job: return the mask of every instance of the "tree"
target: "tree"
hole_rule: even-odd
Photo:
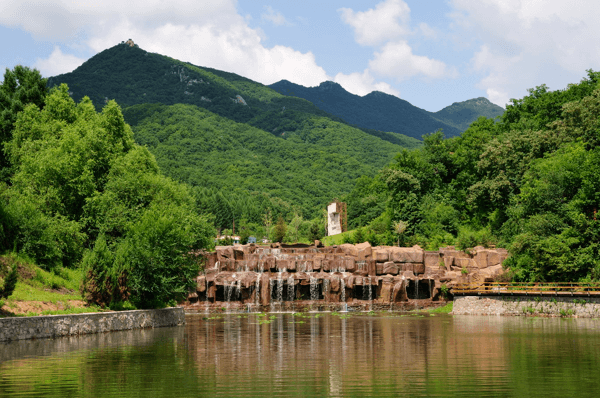
[[[13,292],[16,286],[18,278],[17,264],[15,263],[10,267],[6,277],[5,275],[4,284],[0,283],[0,298],[8,298]],[[1,282],[2,277],[0,281]]]
[[[286,223],[285,222],[282,216],[280,215],[274,230],[274,241],[278,242],[282,242],[285,237],[287,229]]]
[[[33,104],[40,108],[44,107],[44,99],[47,93],[47,79],[43,78],[38,70],[18,65],[12,71],[7,68],[4,74],[4,79],[0,87],[0,181],[6,181],[10,174],[9,168],[10,163],[3,150],[2,146],[11,140],[15,122],[18,114],[29,104]]]

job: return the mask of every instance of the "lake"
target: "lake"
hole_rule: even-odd
[[[595,395],[600,384],[600,320],[547,318],[465,316],[439,314],[405,314],[385,313],[350,313],[266,314],[188,315],[186,326],[112,333],[55,339],[0,343],[0,397],[9,396],[105,397],[110,396],[176,397],[226,396],[411,396],[510,396],[581,397]]]

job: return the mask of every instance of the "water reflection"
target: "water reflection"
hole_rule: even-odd
[[[201,316],[189,316],[185,327],[123,332],[52,340],[24,341],[0,344],[0,396],[184,396],[382,396],[541,396],[557,396],[588,395],[595,390],[600,362],[600,321],[589,319],[564,320],[560,319],[486,317],[414,316],[353,314],[339,315],[311,313],[299,316],[276,314],[261,317],[256,314],[230,315],[206,319]]]

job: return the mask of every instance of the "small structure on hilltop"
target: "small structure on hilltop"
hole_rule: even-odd
[[[346,203],[340,202],[336,200],[328,205],[327,209],[328,215],[328,223],[327,236],[336,235],[347,231],[347,216]]]

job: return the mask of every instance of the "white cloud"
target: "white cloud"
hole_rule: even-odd
[[[339,11],[344,22],[354,28],[357,43],[364,45],[378,45],[388,40],[393,39],[409,34],[410,9],[404,1],[400,0],[385,0],[377,5],[374,9],[358,12],[348,8],[341,8]]]
[[[457,29],[462,29],[464,35],[471,35],[483,44],[475,54],[472,60],[472,66],[474,70],[485,74],[479,83],[480,88],[485,89],[491,101],[503,106],[509,98],[518,98],[527,94],[525,89],[552,81],[556,86],[550,89],[562,89],[570,82],[576,82],[589,68],[600,69],[600,26],[597,22],[597,2],[586,0],[571,2],[553,0],[537,1],[515,0],[485,0],[474,2],[466,0],[453,0],[451,4],[456,10],[451,14]]]
[[[437,39],[438,35],[438,31],[435,29],[430,27],[427,23],[421,22],[419,25],[418,29],[421,34],[425,37],[429,39]]]
[[[272,23],[276,26],[288,26],[292,25],[280,12],[276,11],[270,6],[265,6],[265,13],[261,14],[261,19],[268,21]]]
[[[263,33],[258,29],[253,29],[248,26],[247,20],[238,14],[235,0],[210,1],[180,0],[175,8],[170,3],[159,0],[133,0],[126,2],[111,0],[99,2],[95,0],[70,1],[32,0],[3,0],[3,11],[0,15],[0,24],[20,27],[33,34],[47,39],[59,37],[67,40],[75,40],[79,37],[85,37],[84,42],[92,51],[99,52],[131,37],[141,48],[202,66],[208,66],[236,73],[266,84],[285,79],[307,86],[316,85],[328,79],[324,69],[317,65],[314,55],[310,52],[303,53],[286,46],[265,47],[261,42]],[[76,58],[55,50],[47,60],[38,60],[39,67],[51,71],[64,72],[67,67],[75,64]]]
[[[85,60],[69,54],[64,54],[58,46],[55,46],[53,51],[49,57],[45,59],[38,58],[33,66],[38,69],[43,76],[47,77],[70,72],[82,64]]]
[[[334,81],[340,84],[348,91],[357,95],[363,96],[373,91],[379,91],[400,97],[400,92],[392,87],[388,83],[382,82],[375,82],[375,79],[371,75],[368,69],[367,69],[361,73],[359,72],[348,74],[339,73],[335,76]]]
[[[374,57],[369,63],[369,69],[378,74],[384,76],[396,78],[398,80],[403,80],[414,76],[421,75],[430,78],[456,77],[457,73],[453,68],[448,68],[444,62],[427,57],[413,54],[412,50],[406,41],[401,40],[396,42],[389,42],[382,47],[379,51],[375,52]]]
[[[437,37],[437,32],[425,23],[421,23],[415,31],[411,31],[410,24],[410,9],[403,0],[385,0],[372,9],[358,12],[344,7],[340,10],[342,21],[354,28],[357,43],[364,45],[371,45],[377,47],[368,65],[368,69],[362,73],[355,73],[348,75],[337,75],[357,92],[362,92],[368,87],[373,87],[375,83],[372,75],[391,78],[401,81],[416,76],[423,76],[429,78],[439,78],[454,77],[458,74],[455,69],[449,67],[443,62],[427,56],[414,54],[406,38],[414,33],[418,33],[426,38],[433,39]],[[378,90],[390,93],[395,90],[390,86],[383,87],[381,83],[377,83],[382,87]]]

